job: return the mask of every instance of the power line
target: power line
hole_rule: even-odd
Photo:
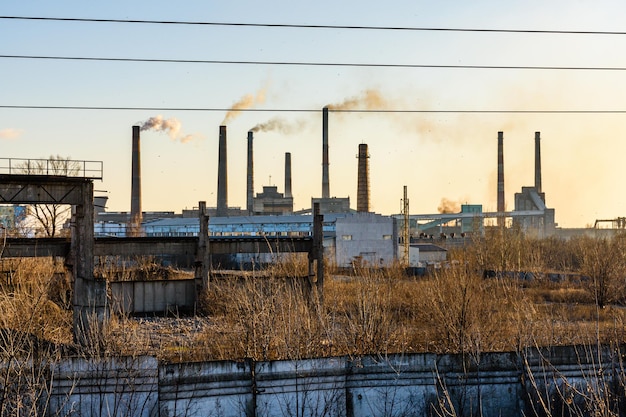
[[[245,27],[284,28],[309,29],[329,29],[362,30],[405,31],[429,31],[452,32],[474,32],[497,33],[555,34],[596,35],[626,35],[626,32],[620,31],[588,31],[556,30],[507,29],[464,28],[422,27],[380,26],[342,25],[285,24],[273,23],[248,23],[226,22],[186,21],[160,20],[116,19],[77,18],[57,17],[10,16],[9,16],[0,16],[0,19],[13,20],[50,21],[73,22],[102,23],[147,24],[172,25],[220,26]]]
[[[35,109],[56,110],[81,110],[122,111],[168,111],[191,112],[223,112],[234,111],[241,112],[312,113],[320,112],[321,108],[314,109],[258,108],[238,109],[218,107],[197,108],[189,107],[128,107],[106,106],[56,106],[34,105],[0,105],[1,109],[20,109],[31,110]],[[542,110],[538,109],[522,110],[509,109],[507,110],[471,109],[450,109],[446,110],[442,109],[334,109],[331,107],[328,111],[339,113],[405,113],[426,114],[430,113],[483,114],[625,114],[626,110],[609,109],[601,110],[568,110],[564,109],[550,110]]]
[[[247,65],[299,66],[356,67],[399,68],[412,68],[416,69],[420,68],[439,69],[486,69],[509,70],[567,70],[590,71],[625,71],[626,67],[606,67],[602,66],[596,67],[568,66],[521,66],[473,65],[418,64],[394,64],[372,63],[345,63],[281,61],[253,61],[231,60],[199,60],[177,59],[142,58],[87,57],[64,56],[18,55],[0,55],[0,58],[11,59],[54,60],[87,61],[122,62],[157,63],[202,64]]]

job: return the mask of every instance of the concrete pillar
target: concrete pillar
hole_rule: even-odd
[[[319,301],[323,302],[324,267],[323,229],[323,216],[320,212],[320,207],[319,203],[314,203],[313,212],[313,242],[310,255],[309,256],[310,261],[314,261],[317,267],[317,274],[315,282],[315,286]]]
[[[195,278],[196,280],[196,296],[198,296],[201,291],[209,287],[209,270],[210,266],[208,226],[209,222],[209,216],[207,215],[206,202],[200,200],[199,205],[199,225],[198,243],[195,262],[196,270]]]
[[[95,280],[94,275],[94,217],[93,194],[93,181],[85,181],[81,187],[82,203],[73,207],[73,222],[71,246],[73,265],[74,290],[73,295],[73,326],[75,342],[85,346],[94,346],[100,336],[103,327],[109,316],[107,303],[106,280]]]

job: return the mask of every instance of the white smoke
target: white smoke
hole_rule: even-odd
[[[191,134],[183,134],[181,122],[175,118],[164,119],[162,115],[156,115],[158,116],[151,117],[144,122],[140,123],[140,131],[152,130],[165,133],[169,136],[171,140],[177,140],[182,143],[186,143],[194,139],[196,137]]]

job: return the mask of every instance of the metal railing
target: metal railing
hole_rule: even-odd
[[[34,159],[12,158],[0,158],[0,174],[19,175],[42,175],[72,177],[78,178],[103,179],[103,161],[90,161],[62,159]]]

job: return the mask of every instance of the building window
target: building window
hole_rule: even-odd
[[[347,241],[352,240],[352,235],[342,235],[342,240],[346,240]]]

